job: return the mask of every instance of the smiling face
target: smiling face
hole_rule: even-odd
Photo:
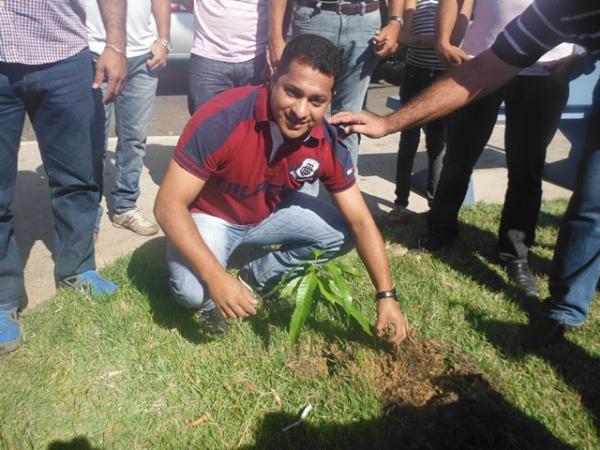
[[[310,66],[294,60],[290,63],[286,72],[275,77],[272,82],[270,102],[272,114],[283,136],[289,139],[295,139],[304,135],[317,125],[323,117],[330,102],[334,83],[333,76],[326,75]]]

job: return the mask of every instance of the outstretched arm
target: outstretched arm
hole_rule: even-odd
[[[387,116],[378,116],[367,113],[357,113],[341,112],[330,118],[330,123],[337,125],[343,125],[346,134],[355,133],[360,133],[373,138],[377,138],[442,117],[462,107],[476,99],[491,93],[503,85],[519,72],[521,68],[509,65],[496,56],[492,51],[488,49],[476,57],[451,70],[442,78],[433,84],[421,94],[395,112]]]
[[[367,270],[375,288],[376,292],[387,291],[393,289],[393,283],[383,240],[379,231],[365,203],[357,184],[342,192],[332,194],[335,201],[342,215],[348,223],[355,238],[357,250]],[[394,345],[407,337],[407,328],[406,321],[395,298],[388,298],[378,301],[377,306],[378,319],[376,326],[377,335],[386,339]],[[390,329],[395,330],[395,334],[386,335],[386,330]]]

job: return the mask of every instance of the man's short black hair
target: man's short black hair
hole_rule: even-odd
[[[342,67],[342,57],[341,53],[333,43],[327,39],[317,35],[311,34],[303,34],[292,39],[286,46],[277,67],[277,76],[287,73],[290,65],[294,61],[307,65],[326,75],[334,77],[334,88],[336,84]]]

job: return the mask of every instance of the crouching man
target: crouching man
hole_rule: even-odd
[[[223,333],[227,327],[224,318],[241,318],[254,314],[257,301],[244,283],[262,295],[272,290],[283,276],[314,257],[312,248],[321,249],[323,262],[349,252],[354,242],[373,282],[377,301],[377,334],[396,344],[406,337],[406,322],[397,302],[383,241],[357,186],[350,154],[337,139],[335,131],[323,118],[336,84],[341,58],[335,46],[325,39],[314,35],[303,35],[294,39],[287,45],[270,85],[236,88],[226,91],[204,105],[194,114],[182,134],[157,196],[154,213],[168,240],[167,251],[171,290],[182,305],[199,310],[207,329]],[[278,249],[254,260],[242,267],[239,280],[226,271],[229,255],[240,245],[264,246],[278,244]],[[298,191],[306,182],[321,180],[332,195],[337,207]],[[396,330],[391,336],[383,330]]]

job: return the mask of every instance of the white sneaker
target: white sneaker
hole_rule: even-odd
[[[113,226],[120,228],[128,229],[138,234],[146,236],[156,234],[159,230],[158,225],[145,217],[142,213],[141,209],[136,207],[136,208],[121,214],[114,214],[110,216]]]

